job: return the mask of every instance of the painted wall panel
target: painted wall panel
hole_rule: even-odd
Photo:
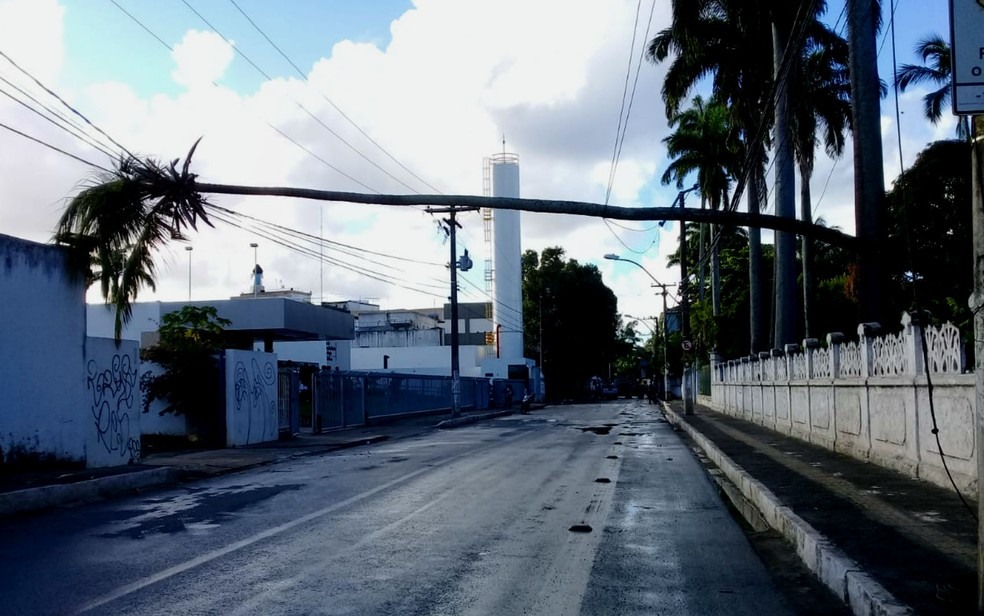
[[[40,457],[82,462],[85,456],[83,433],[90,424],[84,402],[85,289],[82,282],[68,275],[66,268],[66,255],[61,249],[0,234],[0,464]]]
[[[277,387],[277,354],[235,350],[226,350],[226,445],[232,447],[278,440]]]
[[[86,401],[88,425],[85,434],[86,461],[88,467],[102,467],[136,463],[140,462],[141,410],[141,398],[138,376],[138,344],[134,341],[121,341],[118,347],[113,339],[91,337],[86,339],[85,365]]]

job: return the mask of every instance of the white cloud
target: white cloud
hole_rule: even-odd
[[[222,77],[233,58],[234,51],[231,45],[215,32],[190,30],[173,49],[172,56],[176,64],[172,77],[175,82],[189,89],[205,87]]]
[[[178,94],[139,95],[124,82],[91,83],[70,99],[131,150],[168,160],[184,155],[194,140],[203,136],[193,168],[206,181],[367,191],[280,136],[272,126],[370,189],[383,192],[433,191],[394,163],[338,114],[336,104],[382,147],[442,193],[482,194],[482,158],[500,149],[503,132],[509,149],[521,154],[522,196],[601,202],[605,198],[635,6],[630,0],[601,3],[584,0],[522,1],[421,0],[392,24],[389,46],[338,41],[310,68],[310,85],[296,78],[276,78],[247,93],[216,85],[238,60],[232,47],[214,33],[189,30],[175,45],[173,70],[161,77],[183,86]],[[225,297],[246,290],[254,257],[248,243],[257,241],[269,288],[282,284],[320,294],[322,271],[326,299],[375,298],[387,307],[432,305],[446,297],[446,268],[326,251],[337,263],[320,266],[316,255],[293,252],[266,238],[219,224],[194,236],[191,268],[194,298]],[[417,210],[220,196],[216,204],[336,241],[435,263],[447,262],[447,248],[435,230],[435,219]],[[613,227],[623,242],[646,255],[632,254],[598,219],[523,214],[523,249],[562,245],[572,259],[597,263],[620,299],[620,312],[644,317],[659,312],[647,275],[634,266],[601,260],[611,251],[639,261],[662,282],[676,282],[679,271],[666,269],[665,256],[676,249],[676,224],[640,232]],[[0,136],[0,232],[44,241],[57,220],[62,201],[88,171],[85,167],[4,132]],[[677,190],[647,188],[666,168],[661,140],[668,133],[658,91],[665,68],[644,63],[610,202],[620,205],[667,205]],[[63,55],[79,51],[63,48],[63,9],[53,0],[0,0],[0,41],[58,90]],[[830,181],[817,214],[849,231],[854,230],[851,147],[830,175],[833,162],[819,154],[812,185],[815,204],[829,175]],[[9,102],[0,101],[0,119],[87,158],[105,164],[107,159]],[[187,295],[188,253],[176,245],[162,256],[159,292],[142,294],[140,299],[181,299]],[[483,289],[484,242],[480,215],[463,215],[462,244],[468,247],[477,266],[466,278]],[[341,260],[425,294],[357,274]],[[668,24],[669,8],[659,3],[651,34]],[[243,49],[256,59],[274,57],[268,48]],[[903,119],[918,117],[918,97],[914,94]],[[886,135],[886,176],[891,176],[890,139]],[[342,140],[398,178],[387,176]],[[288,241],[318,253],[317,248],[296,238]],[[625,225],[644,230],[653,224],[634,222]],[[160,53],[149,39],[145,53]],[[914,146],[905,153],[908,160],[919,150]]]

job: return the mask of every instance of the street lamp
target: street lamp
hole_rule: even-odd
[[[188,254],[188,301],[191,302],[191,288],[192,284],[191,280],[191,253],[193,250],[193,246],[185,246],[185,250]]]
[[[604,255],[604,259],[632,263],[641,269],[653,280],[654,286],[660,287],[662,291],[663,309],[663,351],[664,399],[668,398],[670,388],[669,383],[668,342],[667,309],[667,287],[672,285],[667,285],[660,282],[644,267],[639,263],[633,260],[624,258],[612,253]]]
[[[250,243],[250,247],[254,249],[254,259],[253,282],[253,294],[255,298],[258,290],[258,286],[256,282],[256,278],[258,263],[258,255],[257,251],[258,247],[258,244],[254,242]]]

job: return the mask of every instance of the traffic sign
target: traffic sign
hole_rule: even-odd
[[[692,342],[689,340],[683,340],[682,345],[681,343],[682,348],[684,351],[688,351],[692,350]]]
[[[953,110],[956,115],[984,114],[984,0],[950,0],[952,67],[952,92]]]

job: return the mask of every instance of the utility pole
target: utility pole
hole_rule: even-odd
[[[856,236],[858,240],[858,278],[860,293],[860,318],[862,322],[878,322],[882,320],[882,301],[883,269],[881,264],[883,239],[884,182],[883,157],[881,141],[880,92],[877,67],[875,14],[871,0],[846,0],[849,50],[849,67],[854,128],[852,132],[854,149],[855,204]]]
[[[443,219],[449,239],[450,249],[450,294],[451,344],[450,355],[452,386],[452,417],[458,417],[461,411],[460,396],[461,391],[460,374],[460,361],[457,289],[457,271],[460,267],[464,271],[468,271],[471,267],[471,262],[466,250],[460,261],[457,256],[456,243],[456,231],[461,225],[457,222],[455,217],[457,212],[478,210],[480,208],[451,206],[446,208],[427,208],[427,212],[432,214],[447,213],[449,218]]]
[[[973,136],[972,147],[972,194],[974,265],[974,290],[970,304],[974,311],[976,396],[978,493],[978,614],[984,614],[984,534],[984,498],[979,497],[984,493],[984,451],[981,446],[984,435],[984,311],[981,307],[984,303],[984,116],[972,117],[971,126]]]
[[[667,401],[669,393],[669,372],[668,349],[668,334],[667,311],[667,286],[673,286],[675,285],[658,284],[653,287],[660,287],[662,291],[662,312],[663,348],[663,399]]]
[[[680,285],[681,327],[682,335],[685,345],[690,339],[689,310],[689,291],[687,255],[686,221],[680,220],[680,260],[681,274]],[[688,352],[685,349],[683,361],[684,369],[681,381],[682,396],[684,403],[685,415],[694,415],[695,392],[693,385],[690,381],[694,378],[695,365],[687,369],[687,358]],[[679,201],[681,210],[685,209],[685,198],[687,193],[698,189],[700,186],[696,185],[679,193]]]

